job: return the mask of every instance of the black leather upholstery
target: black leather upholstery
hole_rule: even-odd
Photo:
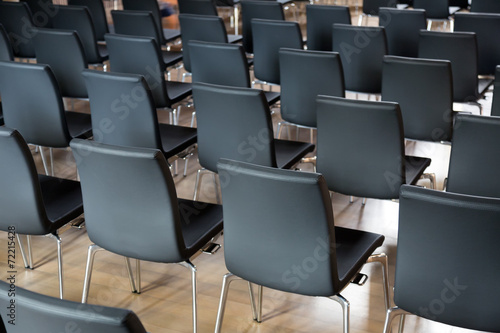
[[[15,56],[17,57],[30,58],[34,58],[35,56],[34,46],[32,44],[32,39],[35,33],[35,25],[29,8],[27,4],[22,2],[21,3],[2,1],[0,3],[0,22],[4,27],[10,38],[11,45]],[[19,24],[19,22],[23,22],[23,24]],[[24,39],[20,37],[24,35]]]
[[[378,16],[380,7],[396,7],[397,2],[393,0],[363,0],[362,4],[363,12],[364,14],[374,16]]]
[[[428,19],[446,19],[450,16],[449,7],[449,0],[413,0],[413,7],[416,9],[425,9]]]
[[[317,5],[308,4],[306,7],[307,33],[307,50],[328,51],[332,51],[332,25],[335,23],[346,24],[351,25],[351,19],[349,7],[345,6]]]
[[[33,19],[33,21],[37,27],[44,28],[51,28],[52,26],[51,18],[54,11],[53,2],[52,0],[20,0],[20,2],[26,2],[30,9]]]
[[[409,57],[418,57],[419,34],[421,29],[426,29],[426,15],[425,11],[421,9],[405,10],[390,8],[380,8],[379,15],[379,25],[384,27],[386,32],[388,48],[388,54],[391,55]]]
[[[447,324],[475,330],[494,332],[500,331],[500,319],[498,315],[498,305],[499,290],[496,286],[500,263],[497,259],[500,254],[500,248],[496,245],[500,234],[500,200],[496,199],[463,195],[436,191],[415,187],[404,186],[401,188],[395,285],[395,304],[402,309],[431,320]]]
[[[178,0],[179,14],[188,14],[203,15],[216,16],[218,15],[216,5],[213,0]]]
[[[451,141],[453,122],[453,88],[451,62],[444,60],[421,59],[388,56],[384,57],[382,89],[382,100],[396,102],[400,105],[403,119],[405,138],[416,140],[432,141],[436,142],[445,141]]]
[[[109,32],[109,27],[107,22],[106,13],[104,7],[103,0],[68,0],[68,5],[73,6],[86,6],[92,18],[95,30],[97,41],[104,41],[104,35]]]
[[[493,97],[491,111],[491,116],[495,116],[500,117],[500,65],[496,67],[495,72],[495,79],[494,84]]]
[[[500,5],[498,1],[492,0],[473,0],[471,4],[471,8],[470,9],[471,13],[478,13],[476,12],[485,13],[500,13]]]

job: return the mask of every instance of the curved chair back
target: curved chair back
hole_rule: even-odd
[[[217,43],[194,41],[189,41],[188,46],[190,49],[190,60],[192,72],[192,82],[200,82],[228,86],[250,88],[250,77],[248,63],[243,47],[237,44]]]
[[[241,1],[242,33],[243,41],[242,43],[246,53],[253,53],[252,21],[252,19],[283,20],[285,20],[282,4],[277,1],[266,1],[244,0]]]
[[[500,13],[500,5],[498,1],[492,0],[473,0],[471,3],[470,13],[476,13],[478,12],[483,13]]]
[[[394,199],[398,197],[400,185],[405,184],[405,169],[403,127],[401,112],[398,104],[391,102],[378,102],[359,100],[351,100],[335,97],[319,96],[317,106],[317,125],[318,129],[317,146],[317,171],[323,174],[331,191],[353,196],[386,199]]]
[[[14,56],[12,48],[10,42],[10,40],[6,31],[2,24],[0,24],[0,61],[14,61]]]
[[[465,102],[477,99],[479,95],[478,88],[478,61],[477,42],[475,33],[467,32],[456,32],[452,33],[446,32],[426,31],[422,30],[420,33],[419,46],[419,58],[436,59],[448,60],[451,62],[453,77],[453,97],[455,102]]]
[[[36,33],[36,27],[33,21],[30,9],[26,3],[20,2],[21,3],[2,1],[0,4],[0,22],[4,27],[10,39],[11,44],[15,57],[30,58],[35,58],[35,52],[34,47],[32,44],[32,39]]]
[[[198,15],[188,14],[179,14],[179,21],[181,29],[181,37],[183,45],[187,45],[192,40],[219,43],[228,43],[228,38],[224,23],[221,17],[215,16]],[[183,61],[185,70],[191,73],[191,68],[189,47],[183,47]]]
[[[171,101],[166,92],[166,84],[164,75],[165,69],[165,65],[161,56],[159,46],[153,38],[128,36],[108,34],[105,37],[110,56],[111,71],[121,73],[136,74],[144,76],[152,93],[156,108],[171,107]]]
[[[34,40],[35,49],[38,63],[49,65],[57,80],[62,96],[80,98],[88,98],[87,91],[81,73],[88,65],[84,49],[77,32],[73,31],[50,29],[40,29]]]
[[[382,100],[396,102],[400,105],[403,119],[405,137],[409,139],[439,142],[444,141],[451,141],[453,122],[453,88],[451,62],[443,60],[420,59],[386,56],[384,58],[382,88]]]
[[[333,51],[339,52],[342,62],[346,87],[347,90],[367,93],[381,93],[381,88],[382,64],[383,56],[387,54],[387,42],[384,27],[364,27],[339,24],[334,24],[333,29]]]
[[[469,7],[469,1],[467,0],[449,0],[449,6],[452,7],[458,7],[461,9],[468,9]]]
[[[380,7],[391,7],[395,8],[397,3],[397,1],[391,0],[363,0],[362,6],[364,14],[372,16],[378,16]]]
[[[252,29],[254,52],[254,73],[256,78],[262,81],[275,84],[280,84],[279,53],[280,48],[303,49],[302,34],[298,23],[289,21],[279,21],[256,19],[252,19]]]
[[[213,0],[178,0],[179,14],[188,14],[203,15],[216,16],[218,15],[216,5]]]
[[[116,34],[132,36],[138,36],[154,38],[158,45],[161,45],[162,38],[161,33],[157,28],[152,13],[147,11],[119,10],[113,10],[111,13],[114,27],[114,31]]]
[[[318,95],[324,95],[341,97],[345,97],[344,77],[340,57],[338,53],[332,52],[310,51],[282,48],[279,52],[280,61],[279,65],[281,78],[281,113],[283,120],[296,124],[311,127],[316,127],[316,99]]]
[[[52,24],[51,19],[55,12],[55,9],[52,0],[20,0],[20,2],[25,2],[29,7],[32,14],[34,24],[38,27],[43,28],[52,28]]]
[[[449,7],[449,0],[413,0],[413,7],[416,9],[425,9],[428,19],[446,19],[450,16]]]
[[[248,88],[238,88],[199,83],[194,83],[193,88],[193,94],[197,115],[198,145],[198,154],[200,166],[217,173],[217,163],[220,158],[228,158],[273,167],[277,166],[276,161],[272,126],[268,104],[262,91]],[[253,145],[257,139],[258,149]]]
[[[114,145],[162,149],[161,140],[159,132],[157,116],[152,95],[148,92],[149,88],[143,76],[139,75],[116,73],[110,73],[92,70],[85,70],[82,74],[88,89],[92,119],[92,125],[94,136],[94,141],[101,143]],[[122,99],[123,92],[130,92],[130,104]]]
[[[495,77],[493,94],[493,98],[491,110],[491,116],[495,116],[500,117],[500,65],[496,67],[495,73]]]
[[[148,11],[152,13],[156,25],[159,32],[163,32],[162,18],[160,10],[158,4],[157,0],[122,0],[123,8],[125,10]],[[160,36],[162,39],[161,45],[166,44],[163,33],[161,33]]]
[[[379,15],[379,25],[385,27],[388,47],[388,53],[389,55],[418,58],[418,50],[420,30],[425,30],[427,23],[425,10],[420,9],[406,10],[391,8],[380,8]]]
[[[500,140],[500,118],[496,117],[484,117],[458,114],[456,118],[453,137],[448,176],[447,191],[477,196],[482,196],[500,198],[500,181],[496,175],[500,166],[500,154],[496,153],[497,147],[496,143]]]
[[[394,297],[395,304],[400,308],[422,317],[443,323],[469,329],[492,332],[500,329],[497,306],[500,293],[498,288],[491,288],[497,281],[496,275],[500,268],[500,263],[497,259],[500,254],[500,248],[496,245],[500,235],[500,200],[496,199],[463,195],[429,190],[424,188],[404,186],[401,190],[400,200],[398,236]],[[481,283],[477,283],[478,276],[481,276]],[[415,274],[415,269],[419,270],[420,274]]]
[[[92,18],[95,30],[97,41],[104,41],[104,34],[109,33],[109,29],[106,16],[104,5],[102,0],[67,0],[69,6],[86,6]]]
[[[478,49],[478,75],[494,75],[496,66],[500,63],[500,43],[496,43],[495,34],[490,33],[493,31],[500,31],[500,14],[467,13],[455,13],[455,31],[472,32],[476,34]]]
[[[346,24],[351,25],[351,19],[349,7],[345,6],[315,5],[308,4],[306,7],[307,31],[307,50],[328,51],[332,51],[332,25],[335,23]]]
[[[48,65],[11,62],[0,62],[0,85],[5,125],[18,130],[28,143],[51,147],[67,147],[71,137],[68,131],[64,107],[58,84],[54,75]]]
[[[136,314],[130,310],[93,305],[83,304],[66,300],[62,300],[29,291],[20,287],[16,286],[15,296],[16,306],[16,314],[25,319],[16,321],[16,325],[8,325],[9,329],[7,332],[17,333],[24,332],[61,332],[66,330],[70,327],[76,327],[84,331],[104,332],[115,333],[146,333],[146,331]],[[5,309],[10,305],[11,298],[8,297],[10,286],[7,282],[0,281],[0,306]],[[7,317],[3,318],[6,322]]]

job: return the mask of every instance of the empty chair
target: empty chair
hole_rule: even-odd
[[[252,31],[254,51],[254,69],[255,83],[273,84],[280,85],[279,49],[282,48],[303,49],[302,35],[298,22],[265,20],[259,19],[252,19]]]
[[[104,43],[104,35],[109,32],[109,27],[107,22],[106,13],[103,2],[102,0],[67,0],[69,6],[86,6],[92,18],[95,30],[97,40]]]
[[[421,29],[426,29],[426,15],[425,10],[419,9],[410,10],[390,8],[380,8],[379,15],[379,25],[384,27],[386,33],[388,48],[388,53],[389,55],[418,58],[419,33]]]
[[[33,332],[47,333],[48,332],[63,332],[69,327],[77,327],[83,331],[88,331],[122,333],[147,333],[136,314],[130,310],[106,307],[99,307],[98,316],[95,305],[82,305],[81,303],[64,300],[60,300],[44,295],[32,292],[17,286],[16,285],[15,297],[16,311],[18,315],[25,319],[15,321],[15,325],[5,324],[9,329],[4,331],[10,333]],[[11,299],[8,295],[9,294],[10,284],[2,281],[0,283],[0,306],[6,308],[10,305]],[[6,316],[4,320],[6,323],[10,319]],[[0,320],[0,328],[3,326]]]
[[[281,84],[281,116],[283,121],[278,124],[277,133],[279,139],[283,125],[291,126],[297,126],[297,134],[299,128],[303,128],[310,129],[310,141],[313,142],[313,128],[317,128],[316,105],[316,99],[318,95],[327,95],[332,96],[345,97],[345,89],[343,72],[339,54],[334,52],[310,51],[290,49],[282,48],[279,52]]]
[[[221,86],[202,83],[194,83],[193,88],[193,96],[197,112],[198,146],[198,154],[199,162],[203,169],[198,170],[194,197],[196,200],[202,171],[217,172],[217,161],[221,158],[228,158],[272,167],[285,168],[290,168],[299,163],[304,156],[315,149],[313,144],[300,142],[274,139],[271,117],[268,104],[262,90]]]
[[[31,245],[30,236],[49,235],[56,240],[58,253],[59,291],[59,296],[63,299],[62,243],[58,233],[60,228],[78,217],[83,213],[82,198],[79,182],[37,174],[36,167],[28,146],[18,131],[4,127],[0,127],[0,152],[2,156],[2,162],[0,166],[0,187],[5,194],[0,197],[0,230],[8,232],[9,240],[15,242],[13,238],[17,237],[22,257],[26,268],[34,269],[31,251]],[[24,247],[21,241],[20,235],[27,235],[29,259],[25,257]],[[16,306],[19,301],[16,297]]]
[[[242,34],[242,43],[246,53],[253,53],[252,21],[252,19],[285,20],[285,18],[282,4],[277,1],[266,1],[244,0],[241,3]]]
[[[500,198],[500,190],[498,178],[496,175],[500,164],[500,158],[495,152],[497,145],[495,144],[500,137],[500,118],[496,117],[485,117],[461,114],[456,116],[449,167],[447,187],[448,192],[460,193],[470,195]]]
[[[259,285],[259,295],[257,321],[261,322],[262,286],[278,290],[302,295],[327,297],[339,303],[343,311],[343,332],[349,332],[349,302],[340,294],[358,274],[365,263],[378,262],[382,264],[386,307],[388,306],[388,295],[387,258],[385,254],[373,255],[375,249],[383,244],[384,236],[377,234],[335,226],[331,202],[325,180],[322,175],[314,173],[305,173],[277,169],[229,160],[221,160],[218,165],[219,173],[225,182],[222,188],[224,219],[225,262],[229,273],[224,275],[215,332],[220,332],[230,283],[236,279],[243,279]],[[297,263],[306,262],[304,258],[312,258],[311,253],[322,252],[322,260],[315,260],[314,270],[306,269],[310,274],[297,276],[292,267],[296,267]],[[322,250],[322,245],[317,244],[321,244],[334,251]],[[252,246],[257,239],[260,246]]]
[[[10,39],[10,43],[12,47],[15,57],[22,58],[35,58],[34,46],[32,44],[32,39],[36,33],[36,28],[29,8],[27,4],[22,2],[18,3],[14,2],[0,1],[0,24],[2,24],[6,31]],[[23,25],[19,23],[23,21]]]
[[[443,22],[443,30],[446,29],[448,22],[450,22],[450,30],[453,31],[453,21],[450,16],[458,9],[451,9],[449,5],[449,0],[413,0],[413,7],[416,9],[424,9],[426,12],[428,23],[427,29],[431,30],[433,21]]]
[[[495,77],[493,94],[493,98],[491,110],[491,116],[495,116],[500,117],[500,67],[498,66],[497,65],[495,72]]]
[[[190,14],[203,15],[216,16],[218,15],[216,5],[213,0],[178,0],[179,14]]]
[[[313,5],[309,3],[306,7],[307,31],[307,50],[328,51],[332,51],[332,25],[335,23],[346,24],[351,25],[351,19],[349,7],[345,6]]]
[[[21,2],[27,3],[32,13],[33,21],[37,27],[44,28],[51,28],[52,24],[51,19],[57,9],[54,6],[52,0],[21,0]]]
[[[346,90],[370,94],[380,94],[381,90],[382,64],[383,57],[387,54],[387,42],[384,27],[361,27],[339,24],[334,24],[333,29],[333,45],[332,49],[340,54],[344,73]]]
[[[397,199],[399,195],[399,187],[404,184],[415,184],[430,164],[431,159],[412,156],[405,156],[404,151],[403,125],[399,104],[392,102],[379,102],[359,100],[352,100],[336,97],[318,96],[317,117],[318,134],[317,141],[317,171],[325,177],[328,187],[332,191],[347,195],[366,198],[391,199]],[[356,154],[351,153],[356,150]]]
[[[362,0],[362,13],[359,17],[358,22],[358,26],[362,26],[364,18],[367,18],[373,16],[379,16],[379,11],[380,7],[392,7],[396,8],[396,6],[397,2],[393,0]]]
[[[470,9],[471,13],[500,13],[500,5],[498,1],[492,0],[472,0]]]
[[[418,187],[402,186],[400,198],[397,256],[395,276],[394,299],[395,307],[390,309],[387,313],[384,333],[390,333],[392,319],[399,315],[412,314],[441,323],[468,329],[491,332],[500,332],[500,321],[496,305],[500,294],[498,288],[491,288],[497,281],[495,274],[500,270],[500,262],[496,259],[500,252],[500,248],[495,245],[500,235],[499,221],[500,217],[500,199],[489,198],[434,191]],[[481,283],[476,282],[480,275]]]
[[[104,249],[128,258],[163,263],[177,263],[189,269],[191,274],[193,315],[193,332],[197,332],[196,268],[189,259],[222,231],[222,206],[181,199],[177,198],[174,182],[170,173],[168,164],[162,153],[153,149],[112,146],[89,141],[74,140],[70,143],[74,151],[81,152],[78,170],[81,178],[83,199],[88,235],[93,244],[89,246],[82,303],[86,303],[88,296],[94,258],[97,251]],[[133,282],[128,259],[127,264],[130,280]],[[198,212],[196,214],[185,214],[186,210]]]

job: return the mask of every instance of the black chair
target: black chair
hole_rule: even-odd
[[[218,164],[219,173],[224,181],[222,188],[224,219],[225,262],[229,273],[224,275],[215,332],[220,332],[230,283],[236,279],[243,279],[259,285],[259,308],[256,320],[261,322],[262,286],[283,291],[302,295],[327,297],[339,303],[343,310],[343,332],[349,332],[349,302],[340,294],[358,274],[365,263],[376,262],[382,263],[386,308],[389,304],[388,296],[387,259],[386,254],[374,255],[375,249],[383,244],[384,236],[363,231],[335,227],[331,202],[325,180],[320,174],[295,172],[222,159]],[[310,258],[315,268],[310,274],[299,276],[290,268],[307,261],[303,258]],[[317,252],[322,252],[322,256],[310,256]],[[257,238],[259,246],[251,247]],[[253,249],[250,256],[248,249]]]
[[[499,31],[496,29],[500,29],[500,14],[461,13],[455,13],[455,31],[473,32],[476,34],[478,49],[478,75],[493,76],[495,73],[495,68],[500,62],[500,44],[496,42],[495,35],[490,32],[493,31]],[[484,88],[480,87],[480,91],[484,90]]]
[[[500,198],[500,190],[498,178],[496,175],[500,161],[498,154],[495,155],[496,143],[500,136],[500,118],[496,117],[485,117],[461,114],[456,117],[449,167],[446,191],[476,196],[480,196]]]
[[[342,62],[345,80],[346,90],[351,91],[370,94],[381,94],[382,62],[383,58],[387,53],[387,42],[384,27],[361,27],[339,24],[333,24],[333,51],[338,52]]]
[[[57,9],[55,8],[52,0],[20,0],[20,2],[25,2],[29,6],[32,16],[34,24],[38,27],[43,28],[52,28],[52,24],[51,19],[55,13]]]
[[[108,52],[106,45],[98,43],[96,33],[91,15],[87,7],[77,6],[61,6],[57,6],[57,13],[53,18],[53,25],[55,29],[69,30],[73,30],[77,32],[84,48],[87,60],[92,66],[101,67],[105,70],[107,69],[105,62],[109,59]]]
[[[94,141],[106,144],[157,149],[164,154],[166,159],[184,158],[185,162],[184,176],[186,176],[187,168],[187,160],[190,156],[197,139],[196,129],[187,127],[165,124],[159,124],[154,102],[148,86],[143,76],[130,74],[112,73],[106,73],[99,71],[86,70],[82,73],[89,92]]]
[[[27,4],[22,2],[18,3],[14,2],[0,1],[0,22],[4,27],[10,39],[10,43],[12,47],[15,57],[31,59],[35,58],[34,46],[32,44],[32,39],[36,33],[36,28],[29,8]],[[20,24],[21,21],[24,24]]]
[[[10,44],[10,40],[2,24],[0,24],[0,61],[14,61],[14,56],[12,48]],[[1,100],[0,102],[0,126],[4,125],[3,117]]]
[[[77,112],[65,111],[58,84],[53,73],[48,65],[40,64],[29,64],[13,62],[0,62],[0,92],[2,99],[5,126],[18,130],[28,143],[40,146],[40,151],[46,174],[49,173],[42,147],[59,148],[67,148],[72,138],[88,138],[92,135],[90,114]],[[51,175],[54,171],[53,162],[51,157]]]
[[[58,256],[59,296],[63,298],[62,242],[59,236],[59,229],[79,216],[83,213],[82,198],[79,182],[37,174],[36,167],[28,146],[18,131],[4,127],[0,127],[0,151],[2,155],[2,162],[0,166],[0,188],[8,194],[3,196],[0,200],[0,230],[8,232],[9,240],[15,244],[14,236],[17,238],[22,257],[26,268],[34,269],[31,251],[31,236],[37,236],[48,235],[56,240]],[[27,235],[28,247],[28,261],[26,257],[20,235]],[[18,313],[19,319],[24,318]],[[18,301],[16,296],[16,306]]]
[[[123,333],[147,333],[136,314],[130,310],[106,307],[98,307],[65,300],[60,300],[24,289],[20,287],[16,286],[15,291],[15,298],[9,297],[10,284],[0,280],[0,306],[7,309],[11,304],[11,300],[15,300],[15,304],[16,314],[19,319],[13,321],[15,325],[8,323],[11,319],[7,316],[4,317],[4,328],[3,332],[13,333],[30,332],[62,332],[69,329],[67,327],[74,327],[85,331]],[[3,324],[0,320],[0,330]]]
[[[421,29],[426,29],[426,15],[425,10],[419,9],[410,10],[389,8],[380,8],[379,15],[379,25],[384,27],[386,33],[388,48],[388,53],[389,55],[418,58],[419,33]]]
[[[453,31],[453,22],[452,15],[460,8],[450,7],[449,0],[413,0],[413,7],[416,9],[424,9],[426,12],[428,23],[427,30],[431,30],[433,22],[443,22],[443,30],[446,29],[448,22],[450,22],[450,30]]]
[[[351,19],[349,7],[345,6],[313,5],[309,4],[306,7],[307,33],[307,50],[328,51],[332,51],[332,25],[335,23],[346,24],[351,25]]]
[[[280,84],[279,50],[282,48],[303,49],[302,35],[299,24],[296,22],[277,20],[277,21],[270,20],[252,19],[252,28],[254,59],[254,69],[255,83],[276,85]]]
[[[380,7],[391,7],[396,8],[397,1],[391,0],[362,0],[362,12],[358,20],[358,26],[362,25],[365,18],[367,19],[370,17],[375,16],[375,17],[379,16],[379,11]]]
[[[161,151],[150,149],[113,146],[89,141],[73,140],[70,145],[76,152],[80,152],[82,162],[78,164],[78,170],[81,178],[83,199],[86,218],[86,226],[89,237],[93,244],[89,246],[82,303],[86,303],[88,296],[94,258],[97,251],[104,249],[127,258],[165,263],[178,263],[190,270],[192,283],[193,331],[197,332],[196,269],[190,259],[222,231],[222,206],[181,199],[177,198],[174,182],[170,173],[168,164]],[[184,214],[187,209],[198,214]],[[128,259],[129,277],[133,283]],[[108,200],[114,197],[118,200]]]
[[[448,60],[451,62],[453,78],[453,102],[469,104],[478,107],[480,113],[482,113],[482,106],[477,100],[482,97],[478,89],[479,85],[478,72],[478,62],[477,41],[475,33],[469,32],[456,32],[452,33],[446,32],[427,31],[423,30],[420,32],[419,47],[419,58]],[[487,82],[482,85],[487,87],[493,80],[482,80]]]
[[[492,0],[473,0],[471,3],[470,13],[475,13],[495,13],[499,14],[500,12],[500,5],[498,1]]]
[[[167,109],[170,113],[170,123],[177,124],[181,107],[180,103],[191,95],[191,84],[174,81],[166,81],[164,74],[166,67],[161,54],[160,49],[154,38],[117,35],[107,34],[105,38],[110,54],[111,71],[116,72],[143,75],[144,76],[153,95],[154,102],[157,109]],[[177,103],[177,108],[173,108]]]
[[[211,16],[218,16],[218,14],[215,2],[212,0],[179,0],[178,3],[179,13],[182,14],[208,15]]]
[[[317,141],[317,172],[324,174],[329,190],[347,195],[356,197],[386,199],[397,199],[399,195],[399,187],[404,184],[415,184],[423,174],[425,170],[431,163],[431,159],[404,155],[404,133],[401,112],[398,104],[391,102],[379,102],[359,100],[352,100],[336,97],[318,96],[317,117],[318,134]]]
[[[282,4],[277,1],[270,1],[242,0],[241,3],[242,36],[242,43],[246,53],[252,54],[254,52],[252,32],[252,19],[281,20],[285,20],[285,17]]]
[[[493,97],[491,111],[491,116],[495,116],[500,117],[500,95],[499,97],[500,91],[500,66],[497,66],[495,72],[495,79],[494,84]]]
[[[492,332],[500,332],[500,322],[496,305],[500,295],[498,288],[490,288],[497,283],[496,273],[500,270],[500,262],[496,259],[500,253],[500,248],[496,246],[500,233],[498,222],[500,218],[500,199],[488,198],[441,192],[416,187],[402,186],[400,199],[397,256],[395,277],[394,300],[396,307],[390,309],[387,313],[384,333],[390,333],[392,320],[398,315],[413,314],[433,321],[468,329]],[[482,283],[477,283],[480,276]]]
[[[92,18],[94,25],[97,40],[100,42],[104,42],[104,35],[109,32],[109,26],[107,22],[106,13],[103,2],[102,0],[67,0],[69,6],[86,6]]]
[[[268,104],[262,91],[255,89],[230,87],[199,83],[194,83],[193,88],[193,96],[197,112],[198,132],[198,154],[199,162],[203,169],[198,170],[195,188],[194,198],[196,201],[201,176],[205,171],[217,172],[217,161],[221,158],[228,158],[272,167],[285,168],[290,168],[299,163],[304,156],[315,149],[313,144],[300,142],[274,139],[271,117]]]
[[[343,70],[339,54],[334,52],[310,51],[282,48],[279,52],[279,63],[281,82],[281,117],[284,120],[278,123],[277,132],[277,138],[280,138],[281,131],[284,125],[297,127],[297,137],[299,128],[305,128],[310,130],[310,142],[313,143],[313,129],[317,127],[316,106],[316,99],[318,95],[325,95],[341,97],[345,97],[345,90]]]

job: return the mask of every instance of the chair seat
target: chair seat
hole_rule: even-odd
[[[166,67],[170,67],[182,61],[182,52],[180,51],[162,51],[162,55],[164,63],[165,63]]]
[[[494,80],[493,78],[480,78],[478,82],[478,88],[479,96],[484,96],[484,95],[489,87],[493,84]]]
[[[376,248],[382,245],[385,238],[383,235],[357,230],[340,227],[335,227],[335,236],[337,260],[339,279],[342,285],[341,288],[349,283],[351,278],[358,272],[372,254]]]
[[[265,91],[264,93],[267,101],[270,106],[273,105],[279,101],[281,96],[280,92]]]
[[[294,141],[274,139],[275,146],[276,160],[278,168],[286,169],[290,168],[300,161],[305,155],[315,150],[315,145],[308,143]]]
[[[97,46],[99,55],[101,58],[100,62],[103,62],[109,59],[109,53],[106,44],[98,44]]]
[[[414,185],[420,178],[424,172],[427,167],[431,164],[431,159],[413,156],[405,156],[405,164],[406,180],[406,184],[410,185]]]
[[[87,139],[92,136],[92,132],[91,115],[89,114],[78,112],[66,111],[65,113],[68,126],[69,135],[73,138],[78,138]]]
[[[159,124],[160,136],[161,136],[163,151],[167,159],[181,152],[197,142],[197,132],[195,128],[174,125],[166,124]]]
[[[188,259],[192,255],[212,238],[222,231],[223,227],[223,218],[222,207],[221,205],[211,204],[182,199],[178,199],[181,218],[182,233],[187,251],[186,255]]]
[[[232,43],[237,43],[241,42],[243,38],[242,35],[234,35],[231,34],[227,35],[228,39],[228,43],[234,44]]]
[[[163,31],[164,37],[167,43],[173,41],[181,36],[180,30],[178,29],[163,29]]]
[[[192,87],[191,83],[187,83],[174,81],[166,81],[168,95],[172,103],[173,104],[174,104],[186,98],[192,94]]]
[[[76,181],[42,175],[38,175],[40,185],[45,208],[48,218],[52,224],[48,230],[40,234],[45,234],[53,232],[65,224],[76,218],[83,213],[82,193],[81,192],[80,183]]]

